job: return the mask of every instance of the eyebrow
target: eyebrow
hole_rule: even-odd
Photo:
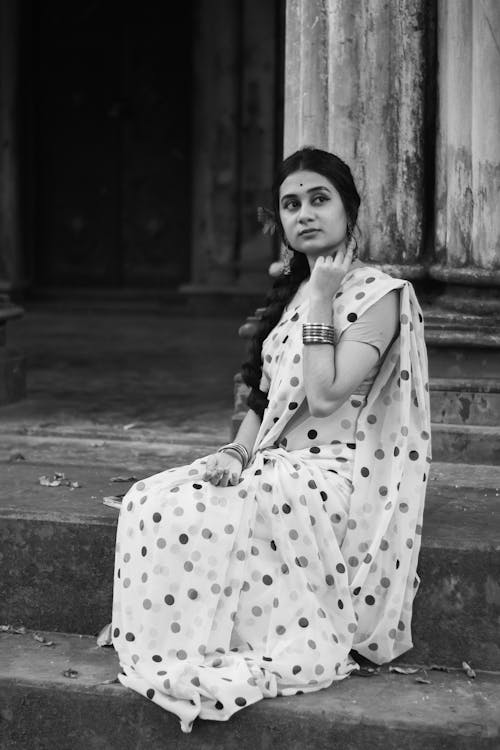
[[[319,190],[323,190],[329,192],[330,194],[330,190],[327,186],[321,185],[320,186],[312,187],[305,192],[309,194]],[[287,194],[285,195],[281,198],[281,202],[287,199],[293,198],[297,197],[297,195],[292,193],[291,194]]]

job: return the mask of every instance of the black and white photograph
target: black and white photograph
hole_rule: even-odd
[[[96,0],[0,0],[0,750],[500,750],[500,0],[186,0],[179,2]]]

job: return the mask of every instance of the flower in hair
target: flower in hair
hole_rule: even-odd
[[[262,226],[262,230],[263,234],[268,234],[273,235],[277,228],[277,224],[274,212],[271,210],[264,207],[259,206],[257,209],[257,218],[259,222]]]

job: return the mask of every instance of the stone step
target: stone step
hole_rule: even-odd
[[[61,470],[61,466],[39,465],[20,462],[2,464],[2,487],[0,499],[0,548],[2,552],[0,576],[0,623],[21,623],[30,627],[77,633],[96,633],[110,620],[116,520],[118,512],[102,505],[102,497],[124,492],[132,483],[110,483],[110,477],[127,474],[129,467],[65,465],[67,478],[78,481],[83,486],[73,490],[68,487],[43,487],[38,482],[38,476]],[[419,569],[422,585],[415,603],[413,660],[446,662],[458,666],[464,659],[484,668],[500,668],[500,634],[497,626],[500,608],[500,470],[494,467],[471,467],[435,464],[429,486]]]
[[[472,328],[468,332],[460,331],[452,341],[429,341],[430,337],[426,334],[428,358],[429,362],[429,373],[431,378],[446,378],[469,379],[481,378],[498,379],[500,371],[500,355],[499,334],[497,333],[481,336]],[[475,346],[475,340],[479,344]]]
[[[500,422],[500,381],[484,378],[466,379],[444,378],[433,378],[430,385],[431,421],[435,424],[498,426]]]
[[[55,633],[42,634],[55,646],[45,647],[28,632],[24,635],[0,634],[0,691],[2,734],[1,750],[85,750],[103,748],[110,750],[165,750],[224,750],[266,748],[289,750],[344,748],[348,750],[456,750],[497,750],[500,745],[500,675],[479,671],[472,680],[461,670],[446,672],[428,670],[409,675],[389,673],[387,666],[369,680],[354,676],[316,693],[261,701],[241,711],[226,722],[196,721],[191,735],[183,735],[176,717],[119,684],[110,684],[120,669],[114,649],[97,647],[93,638]],[[72,680],[62,675],[68,668],[78,672]]]
[[[500,465],[500,426],[489,426],[446,424],[440,424],[432,423],[432,450],[433,458],[438,461],[473,464],[475,463],[488,464],[496,466]]]

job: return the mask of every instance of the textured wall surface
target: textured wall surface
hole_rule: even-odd
[[[273,178],[276,143],[275,123],[279,115],[280,103],[277,98],[276,73],[278,62],[278,4],[260,0],[245,0],[241,3],[225,0],[214,3],[209,0],[200,0],[196,6],[194,29],[194,48],[193,192],[192,268],[191,281],[195,284],[208,284],[214,286],[229,286],[241,277],[253,276],[267,284],[265,273],[272,258],[272,247],[267,238],[263,238],[256,218],[257,206],[269,204],[265,197]]]
[[[365,257],[380,262],[419,266],[424,250],[424,140],[428,35],[432,33],[433,17],[430,4],[424,0],[385,2],[376,0],[289,0],[287,14],[285,132],[285,152],[290,153],[301,145],[316,145],[333,151],[345,159],[351,167],[362,197],[362,206],[359,220]]]
[[[452,3],[440,0],[438,20],[439,60],[439,120],[437,150],[436,241],[436,254],[440,265],[432,270],[435,275],[444,278],[500,283],[500,4],[495,0],[456,0]]]

